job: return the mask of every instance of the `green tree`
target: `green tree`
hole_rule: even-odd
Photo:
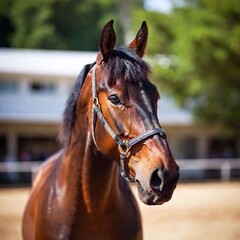
[[[5,47],[10,47],[10,35],[13,31],[13,25],[10,17],[9,10],[12,2],[11,0],[7,1],[3,0],[0,0],[0,46]]]
[[[141,0],[135,0],[130,3],[126,1],[96,0],[27,0],[23,1],[13,0],[6,1],[0,0],[0,7],[3,7],[0,11],[0,36],[4,36],[0,40],[1,46],[9,47],[22,48],[60,49],[75,50],[98,50],[99,35],[104,24],[111,19],[115,19],[115,28],[118,34],[119,45],[124,42],[124,33],[128,30],[128,26],[131,20],[132,9],[136,7],[143,8],[143,4]],[[124,15],[124,21],[121,19]]]
[[[71,50],[75,49],[82,50],[96,50],[98,45],[97,43],[101,21],[98,19],[103,19],[107,17],[107,13],[113,9],[113,4],[106,0],[99,1],[89,0],[64,0],[60,1],[56,0],[44,0],[40,1],[26,0],[24,1],[15,1],[11,10],[11,16],[15,29],[14,33],[13,33],[11,42],[13,47],[30,48],[36,48],[67,49]]]
[[[155,63],[157,59],[156,53],[165,54],[162,57],[162,65],[155,64],[154,77],[162,87],[173,95],[179,104],[193,111],[197,119],[224,127],[235,132],[239,132],[240,126],[240,70],[239,66],[240,60],[240,0],[219,1],[197,0],[184,1],[184,5],[175,8],[172,13],[166,15],[159,13],[154,13],[141,12],[137,14],[137,18],[145,16],[149,23],[151,31],[149,42],[149,54],[155,56]]]

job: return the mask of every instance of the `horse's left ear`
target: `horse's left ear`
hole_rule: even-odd
[[[102,55],[104,63],[105,62],[107,62],[111,53],[112,52],[116,42],[116,37],[115,32],[113,26],[114,21],[112,20],[105,25],[102,31],[100,43],[100,51]]]
[[[143,57],[145,52],[148,36],[148,29],[146,21],[143,21],[141,26],[134,40],[130,43],[129,48],[133,49],[140,57]]]

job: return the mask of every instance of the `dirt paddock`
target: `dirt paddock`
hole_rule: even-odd
[[[205,240],[236,240],[240,239],[240,182],[232,183],[198,183],[192,184],[180,183],[175,192],[171,201],[161,206],[147,206],[139,202],[142,215],[145,240]],[[21,216],[29,193],[29,189],[0,189],[0,240],[16,240],[21,239]],[[136,190],[133,186],[133,190],[136,195]]]

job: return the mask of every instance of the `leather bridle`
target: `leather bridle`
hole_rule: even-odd
[[[96,63],[93,68],[92,77],[92,129],[92,133],[93,141],[98,149],[95,136],[95,116],[96,114],[98,118],[107,131],[115,141],[117,143],[120,154],[120,167],[121,175],[128,181],[129,181],[133,182],[134,180],[126,170],[126,165],[125,161],[128,154],[131,148],[131,147],[144,140],[154,135],[158,134],[163,137],[167,136],[166,135],[165,131],[161,128],[154,128],[147,131],[141,134],[140,135],[129,140],[122,140],[113,130],[107,122],[104,117],[102,113],[96,88]]]

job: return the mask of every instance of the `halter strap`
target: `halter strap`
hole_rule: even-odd
[[[92,95],[93,99],[92,114],[92,134],[94,142],[98,149],[96,141],[94,128],[95,124],[95,113],[96,113],[100,121],[107,131],[111,136],[117,143],[119,145],[121,145],[122,141],[121,139],[113,130],[109,125],[102,114],[100,106],[96,89],[96,64],[93,68],[92,77]]]
[[[93,140],[97,148],[99,148],[97,146],[94,128],[95,130],[95,120],[96,122],[95,114],[96,114],[101,123],[105,128],[106,130],[110,135],[116,142],[118,146],[120,153],[120,165],[121,175],[128,181],[134,182],[132,181],[134,181],[130,174],[127,174],[125,161],[128,153],[130,151],[131,147],[144,140],[154,135],[158,134],[162,137],[166,136],[164,129],[160,128],[154,128],[143,133],[138,136],[133,138],[129,140],[122,140],[114,131],[107,122],[103,116],[99,102],[98,95],[96,89],[96,64],[93,68],[92,77],[92,96],[93,100],[92,113],[92,134]]]

